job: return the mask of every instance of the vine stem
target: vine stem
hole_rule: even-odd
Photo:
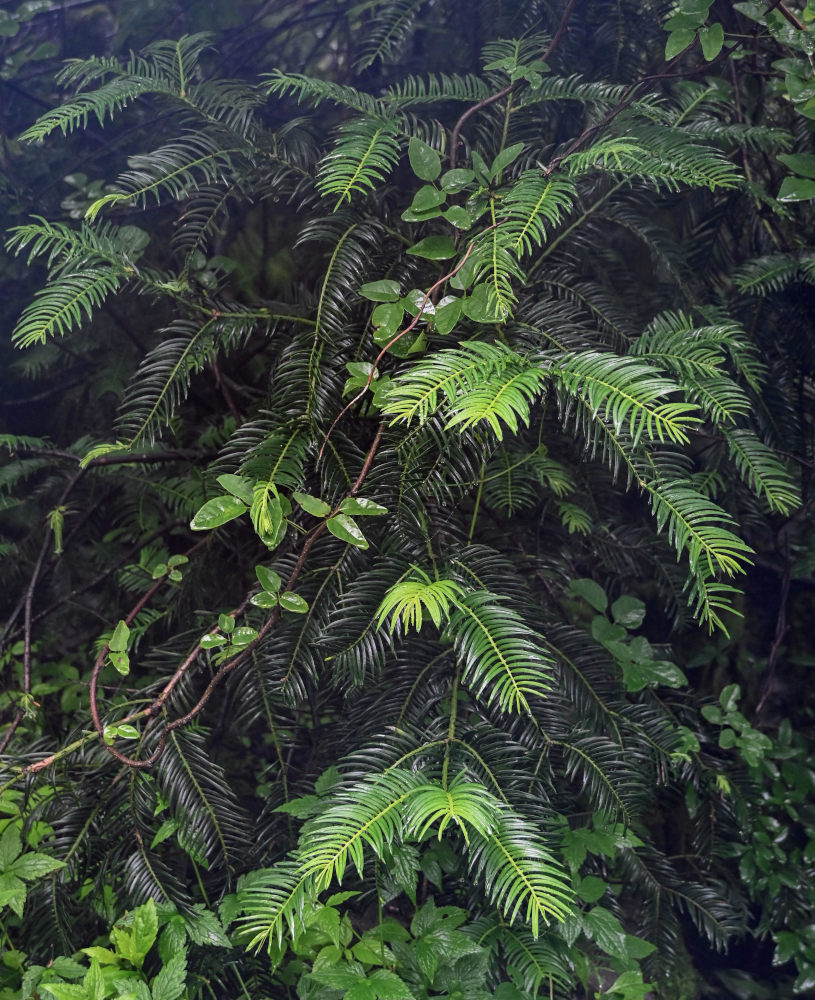
[[[147,757],[142,759],[132,758],[104,742],[104,728],[98,706],[98,682],[109,648],[105,645],[97,658],[91,680],[91,714],[96,734],[102,739],[106,749],[116,760],[129,767],[142,769],[152,766],[164,750],[168,736],[174,731],[188,724],[201,712],[222,680],[253,653],[262,640],[280,620],[281,612],[279,607],[273,611],[252,642],[231,660],[221,666],[212,678],[196,704],[189,712],[164,725],[155,750]],[[159,713],[176,685],[196,660],[202,649],[199,642],[188,655],[150,706],[135,716],[150,719]],[[327,528],[324,520],[307,538],[283,591],[291,591],[301,574],[313,545]],[[368,475],[384,434],[384,424],[380,424],[359,473],[348,494],[355,497]],[[143,596],[125,620],[127,624],[131,623],[164,581],[159,579]],[[21,773],[42,769],[46,764],[39,762],[24,769]],[[249,603],[248,598],[235,610],[235,614],[243,613]],[[204,545],[205,541],[197,544],[189,553]]]
[[[378,365],[388,350],[417,325],[423,314],[424,310],[434,291],[457,273],[464,265],[474,247],[474,240],[469,246],[457,266],[441,277],[425,294],[418,311],[411,323],[397,334],[381,349],[374,362],[365,384],[356,396],[352,398],[340,412],[332,423],[323,440],[317,459],[318,465],[321,460],[326,446],[336,426],[349,409],[365,395],[378,371]]]
[[[477,112],[511,94],[520,84],[522,80],[517,80],[502,89],[468,108],[459,118],[454,125],[451,135],[450,164],[450,169],[455,168],[461,129],[467,120]],[[568,23],[578,0],[569,0],[556,31],[542,58],[544,62],[550,58],[560,43],[568,27]]]
[[[448,787],[449,762],[450,758],[450,748],[455,739],[455,731],[457,715],[458,701],[458,693],[460,674],[459,669],[456,669],[453,680],[453,684],[451,694],[451,699],[450,718],[443,762],[441,784],[446,791]]]

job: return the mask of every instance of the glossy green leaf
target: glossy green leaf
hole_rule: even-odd
[[[372,322],[377,329],[376,336],[380,342],[389,340],[397,333],[404,317],[404,308],[401,302],[394,303],[383,303],[376,307],[372,314]]]
[[[463,301],[460,297],[446,296],[437,304],[434,314],[434,325],[436,332],[441,335],[445,335],[449,334],[459,321],[462,311]]]
[[[409,142],[408,151],[409,160],[413,171],[418,178],[428,181],[435,181],[441,173],[441,159],[438,152],[418,138],[412,137]]]
[[[444,173],[440,180],[440,184],[443,189],[451,194],[459,192],[471,184],[475,177],[474,171],[467,168],[454,168]]]
[[[638,627],[645,618],[645,605],[641,600],[628,596],[622,596],[611,605],[611,612],[613,619],[616,623],[624,626],[629,629]],[[604,610],[603,607],[597,610]]]
[[[387,513],[387,508],[369,499],[353,497],[347,497],[340,503],[340,511],[343,513],[358,516],[380,516]]]
[[[206,633],[199,641],[200,646],[205,649],[214,648],[226,644],[228,641],[225,636],[217,633]]]
[[[278,606],[278,595],[265,591],[252,595],[250,599],[250,603],[255,606],[265,609],[270,609]]]
[[[326,524],[330,532],[341,540],[355,546],[364,549],[368,549],[369,545],[362,532],[351,517],[344,513],[340,513],[328,519]]]
[[[299,506],[308,513],[317,517],[324,517],[330,513],[331,509],[330,505],[321,499],[310,495],[298,492],[293,492],[292,497]],[[264,587],[264,589],[270,590],[272,588]],[[278,587],[279,585],[279,576],[278,578]]]
[[[471,228],[473,221],[472,217],[465,207],[457,205],[453,205],[446,209],[442,214],[445,220],[457,228],[464,230]]]
[[[225,495],[208,500],[197,512],[190,523],[190,529],[195,530],[212,530],[244,514],[249,508],[243,501],[232,495]]]
[[[407,249],[405,253],[431,260],[446,260],[455,256],[456,248],[452,237],[444,236],[428,236]]]
[[[363,297],[371,301],[380,302],[392,302],[397,301],[400,295],[400,290],[399,283],[390,279],[382,279],[377,281],[366,283],[361,286],[358,293]]]
[[[224,474],[217,477],[217,481],[222,488],[248,505],[251,505],[253,498],[253,481],[247,477],[230,474]]]
[[[308,602],[298,594],[288,592],[280,594],[279,601],[280,605],[284,610],[300,614],[306,613],[309,608]]]
[[[281,577],[276,572],[258,564],[255,568],[257,578],[263,588],[263,590],[273,594],[277,593],[281,586]]]
[[[230,640],[233,645],[238,647],[247,645],[257,638],[258,632],[255,628],[244,626],[235,628],[230,637]]]

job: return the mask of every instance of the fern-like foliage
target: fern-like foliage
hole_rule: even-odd
[[[357,118],[339,128],[337,144],[321,161],[317,183],[320,193],[325,196],[336,197],[335,211],[346,201],[350,202],[353,192],[364,192],[372,189],[385,180],[398,159],[399,147],[395,135],[395,128],[392,123],[371,118]]]
[[[384,0],[334,4],[288,1],[252,6],[226,33],[155,42],[138,54],[72,59],[59,77],[66,101],[30,126],[12,106],[15,130],[38,148],[12,151],[2,189],[21,205],[34,178],[44,203],[11,231],[5,287],[16,322],[8,398],[0,399],[0,553],[4,558],[0,753],[5,847],[17,832],[58,861],[2,923],[17,958],[0,972],[0,994],[97,992],[88,947],[149,898],[159,903],[156,947],[141,964],[155,998],[183,947],[195,972],[172,996],[432,997],[566,996],[599,990],[672,996],[701,934],[718,948],[745,930],[748,897],[765,930],[786,947],[808,918],[789,904],[804,862],[785,859],[780,902],[738,882],[740,870],[763,865],[750,823],[778,832],[773,803],[798,775],[792,736],[777,754],[768,735],[788,704],[777,667],[796,671],[799,601],[812,551],[796,509],[811,496],[812,275],[807,203],[780,200],[774,160],[811,172],[806,129],[788,127],[802,102],[778,102],[779,81],[747,86],[753,67],[774,74],[787,44],[777,32],[743,32],[707,65],[704,84],[675,73],[655,74],[666,44],[654,4],[535,2]],[[768,672],[701,711],[694,662],[738,685],[741,660],[722,637],[735,607],[745,611],[742,645]],[[754,614],[758,577],[737,591],[754,558],[778,583],[772,604]],[[710,970],[701,970],[697,993],[719,995]],[[27,38],[49,19],[31,18],[10,47]],[[722,635],[694,638],[693,619]],[[728,34],[747,13],[721,15]],[[240,57],[242,81],[221,76]],[[779,993],[795,993],[779,964]]]

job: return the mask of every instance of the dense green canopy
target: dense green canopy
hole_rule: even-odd
[[[8,237],[0,263],[6,334],[0,341],[0,659],[5,691],[0,697],[0,1000],[166,1000],[231,997],[369,1000],[587,998],[626,1000],[801,996],[815,991],[815,825],[808,675],[815,553],[809,523],[813,461],[813,257],[815,3],[624,0],[237,0],[233,3],[30,1],[0,13],[3,211]]]

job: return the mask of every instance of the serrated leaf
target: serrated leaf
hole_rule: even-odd
[[[362,532],[352,518],[346,514],[340,513],[325,521],[329,531],[341,540],[362,549],[367,549],[369,545]]]
[[[441,173],[441,159],[438,152],[418,138],[412,137],[409,143],[408,150],[409,162],[414,173],[420,180],[435,181]]]
[[[65,866],[64,862],[42,853],[27,853],[18,857],[8,866],[7,871],[24,880],[33,880]]]
[[[154,900],[150,899],[144,904],[136,909],[133,914],[132,929],[132,947],[134,955],[143,959],[155,942],[158,931],[158,915]]]
[[[306,613],[309,608],[308,602],[299,595],[289,592],[280,595],[279,600],[280,607],[285,610],[300,614]]]
[[[18,829],[14,823],[9,823],[6,827],[0,840],[0,872],[7,870],[13,861],[22,851],[22,843],[20,833]]]
[[[105,993],[105,981],[99,961],[92,961],[83,981],[83,987],[85,991],[86,1000],[103,1000]]]
[[[184,990],[186,982],[186,955],[182,952],[175,955],[167,962],[153,979],[150,985],[152,1000],[176,1000]]]
[[[243,501],[232,495],[226,495],[208,500],[197,512],[190,523],[190,529],[195,530],[212,530],[244,514],[249,508]]]

